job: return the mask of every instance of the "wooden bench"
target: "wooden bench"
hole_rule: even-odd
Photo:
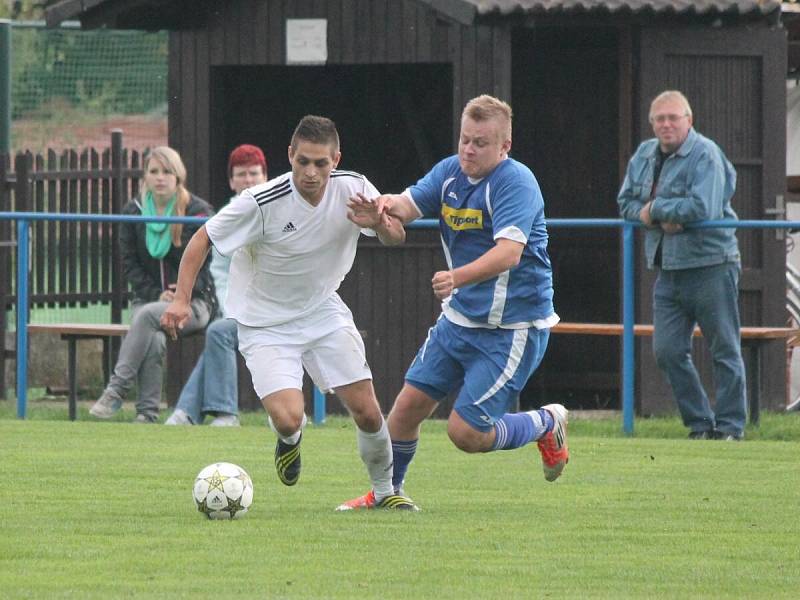
[[[750,423],[758,424],[760,415],[761,364],[760,353],[761,349],[766,343],[780,339],[786,340],[788,345],[793,347],[800,345],[800,329],[788,327],[767,327],[749,326],[740,328],[742,346],[749,348],[748,357],[750,372]],[[581,335],[623,336],[623,324],[609,323],[592,323],[560,322],[551,329],[551,333]],[[652,337],[654,332],[654,326],[650,324],[636,324],[634,328],[634,335],[641,337]],[[703,337],[700,328],[696,327],[693,333],[694,337]]]
[[[124,336],[129,330],[129,324],[91,324],[55,323],[53,324],[28,324],[29,333],[44,333],[57,334],[68,343],[68,353],[67,368],[69,420],[75,420],[77,415],[78,384],[77,379],[77,341],[85,339],[103,339],[103,367],[105,380],[107,382],[114,367],[111,361],[110,342],[112,338]],[[166,368],[167,392],[168,405],[174,406],[180,393],[204,347],[204,332],[200,331],[185,337],[180,337],[176,343],[167,339]],[[239,405],[249,409],[260,407],[260,401],[252,388],[252,382],[243,360],[237,352],[239,395]]]
[[[35,332],[57,334],[68,343],[68,355],[67,368],[69,419],[75,421],[77,412],[77,341],[83,339],[103,339],[104,349],[103,348],[104,373],[107,380],[113,367],[110,363],[110,342],[111,338],[124,336],[129,331],[129,325],[121,324],[83,324],[58,323],[54,324],[28,324],[28,333]]]

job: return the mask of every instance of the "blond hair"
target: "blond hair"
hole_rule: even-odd
[[[187,174],[185,166],[178,152],[167,146],[159,146],[149,151],[144,160],[144,169],[146,173],[151,160],[156,160],[168,172],[174,175],[177,181],[176,191],[175,216],[184,216],[191,197],[190,193],[185,186]],[[182,246],[182,223],[175,223],[170,226],[171,230],[172,244],[176,247]],[[142,184],[143,193],[148,191],[145,179]]]
[[[655,106],[667,101],[676,101],[681,104],[684,110],[684,116],[692,117],[692,110],[688,100],[682,92],[675,90],[666,90],[657,95],[651,102],[648,117],[649,121],[652,121],[652,117]]]
[[[499,133],[504,137],[504,140],[511,140],[513,112],[509,104],[495,97],[484,94],[470,100],[466,105],[462,113],[462,118],[467,117],[477,122],[486,121],[492,119],[496,119],[502,123]]]

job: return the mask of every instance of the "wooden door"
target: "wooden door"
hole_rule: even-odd
[[[647,120],[650,100],[664,89],[678,89],[685,93],[693,109],[695,129],[718,143],[738,171],[738,185],[732,204],[740,219],[773,219],[766,211],[775,206],[776,198],[785,187],[785,91],[786,39],[784,31],[760,25],[754,27],[678,29],[646,28],[641,31],[641,57],[639,71],[638,121],[639,141],[654,135]],[[740,281],[740,305],[742,325],[784,325],[787,317],[785,306],[785,241],[772,229],[739,229],[737,235],[741,251],[743,272]],[[654,362],[651,348],[648,342],[637,351],[637,394],[643,415],[675,410],[670,391]],[[761,355],[761,407],[779,408],[785,404],[786,368],[785,347],[777,341]],[[640,246],[637,279],[637,322],[652,322],[652,288],[654,273],[646,269]],[[709,394],[713,398],[709,355],[702,342],[696,342],[695,359]]]

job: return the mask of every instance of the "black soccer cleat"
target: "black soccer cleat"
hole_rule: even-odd
[[[302,433],[296,444],[292,445],[283,442],[280,438],[277,440],[275,454],[275,463],[277,474],[281,482],[287,486],[292,486],[296,484],[299,478],[301,467],[300,444],[302,437]]]

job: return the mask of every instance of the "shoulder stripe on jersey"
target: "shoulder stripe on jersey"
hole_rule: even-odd
[[[282,182],[254,194],[254,197],[257,201],[276,192],[282,191],[290,187],[290,183],[288,179],[287,179]]]
[[[363,179],[364,175],[356,172],[340,170],[336,170],[331,172],[331,177],[336,177],[347,176],[354,177],[359,179]]]
[[[285,196],[289,195],[291,192],[291,187],[288,180],[283,184],[281,184],[269,190],[267,190],[253,196],[259,206],[266,204]]]
[[[441,203],[445,204],[445,191],[451,182],[455,180],[457,178],[453,177],[448,177],[443,183],[441,189],[441,194],[440,199]]]

